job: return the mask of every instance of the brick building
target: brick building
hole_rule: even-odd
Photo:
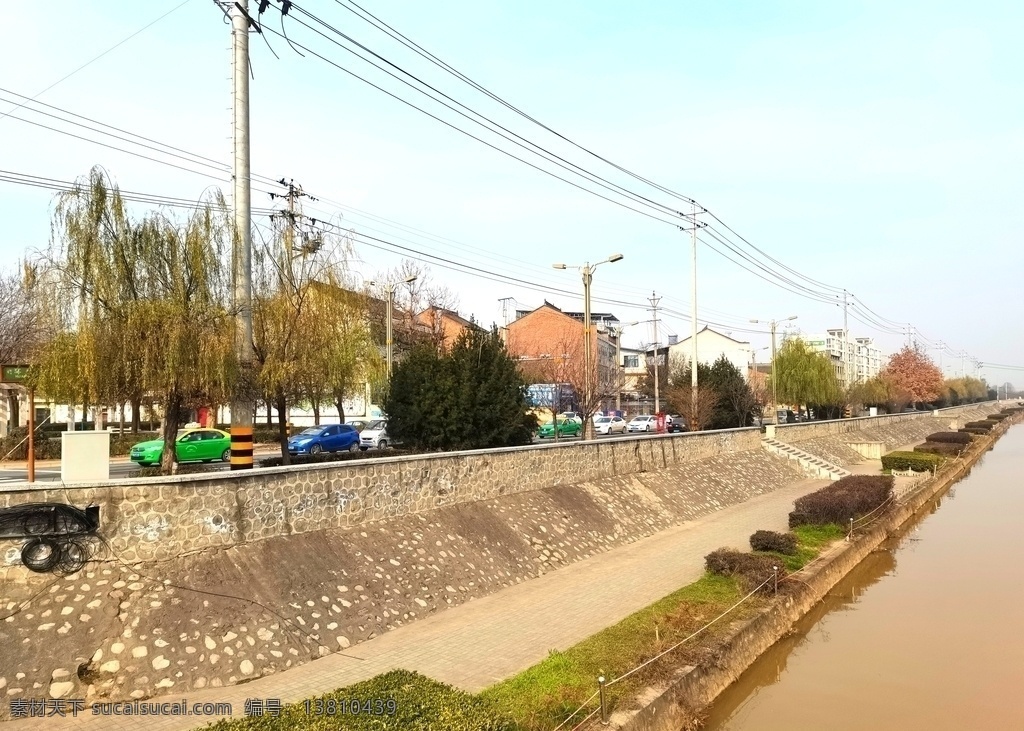
[[[439,346],[445,349],[449,348],[467,328],[480,329],[477,324],[461,316],[455,311],[439,307],[431,306],[417,314],[415,318],[416,324],[429,332]]]
[[[579,313],[568,313],[545,301],[543,305],[533,310],[517,310],[517,319],[506,327],[506,345],[510,354],[520,360],[523,372],[532,380],[540,382],[561,382],[574,383],[582,380],[584,356],[583,339],[584,330],[582,316],[576,317]],[[615,339],[603,323],[618,323],[617,319],[607,313],[593,313],[592,320],[595,326],[593,333],[593,353],[597,390],[605,390],[602,385],[616,382],[617,375]]]

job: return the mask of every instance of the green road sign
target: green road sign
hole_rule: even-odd
[[[29,372],[29,366],[25,365],[2,365],[0,368],[0,382],[7,383],[23,383],[27,380]]]

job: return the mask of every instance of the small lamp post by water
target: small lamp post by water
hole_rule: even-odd
[[[778,566],[773,566],[774,580],[774,592],[777,596],[778,584]]]
[[[605,676],[599,676],[598,680],[599,686],[601,721],[602,725],[608,725],[608,718],[605,694]]]

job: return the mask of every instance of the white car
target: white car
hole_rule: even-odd
[[[656,429],[657,425],[657,417],[652,415],[640,415],[635,417],[628,423],[627,428],[628,432],[649,432]]]
[[[387,420],[373,420],[359,434],[359,448],[364,451],[372,448],[381,449],[386,449],[390,442],[390,438],[387,433],[386,428]]]
[[[596,419],[595,424],[595,431],[599,434],[625,433],[627,429],[626,421],[620,417],[616,416],[604,416]]]

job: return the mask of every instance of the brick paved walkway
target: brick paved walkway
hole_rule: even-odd
[[[398,628],[348,650],[346,655],[333,655],[238,686],[216,688],[160,698],[153,701],[231,702],[235,718],[241,716],[246,698],[276,698],[287,704],[354,683],[394,668],[407,668],[475,692],[543,660],[552,649],[564,649],[702,576],[704,554],[721,546],[747,547],[750,534],[757,529],[785,530],[793,499],[829,483],[825,480],[808,479],[671,529]],[[0,723],[0,731],[115,730],[182,731],[203,726],[208,717],[96,717],[87,712],[73,720],[56,718],[17,720]]]

